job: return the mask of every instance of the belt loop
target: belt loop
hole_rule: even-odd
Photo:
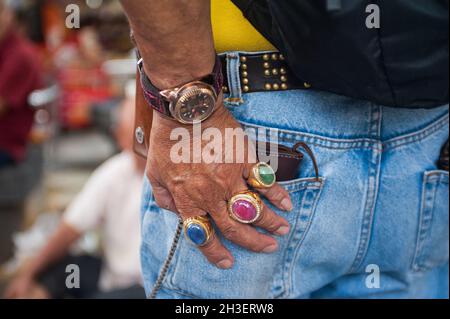
[[[242,92],[240,78],[240,60],[239,53],[235,52],[227,53],[227,71],[229,91],[229,96],[226,100],[226,102],[232,105],[239,105],[243,103]]]
[[[372,104],[370,109],[369,126],[369,135],[374,139],[380,139],[381,137],[382,116],[382,107],[378,105]]]

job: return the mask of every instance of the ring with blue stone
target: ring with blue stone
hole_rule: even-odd
[[[214,230],[208,217],[204,216],[199,216],[186,219],[183,224],[184,226],[184,232],[186,237],[190,242],[199,247],[204,246],[210,242],[214,234]]]

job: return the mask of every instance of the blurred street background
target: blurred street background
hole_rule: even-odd
[[[15,31],[26,39],[33,51],[33,55],[41,69],[41,85],[27,93],[29,107],[33,108],[33,125],[28,135],[25,154],[22,158],[0,168],[0,297],[8,282],[21,267],[21,263],[43,246],[46,240],[55,229],[62,214],[81,190],[93,171],[106,160],[121,151],[113,135],[113,128],[117,120],[117,109],[126,97],[134,94],[135,65],[127,21],[117,0],[96,0],[77,1],[52,0],[14,0],[5,2],[15,17]],[[92,254],[98,254],[101,237],[96,231],[84,233],[76,249]],[[66,9],[69,4],[76,4],[80,9],[80,28],[67,28],[66,20],[68,15]],[[20,86],[20,77],[13,79]],[[0,135],[7,133],[0,128]],[[0,64],[0,78],[3,71]]]

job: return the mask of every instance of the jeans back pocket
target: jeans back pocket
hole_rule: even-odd
[[[219,269],[208,262],[198,249],[189,243],[182,237],[174,257],[173,263],[169,269],[166,279],[163,284],[164,288],[174,291],[182,295],[194,298],[249,298],[254,299],[271,298],[285,292],[287,284],[284,274],[289,272],[296,248],[305,237],[314,214],[315,207],[323,185],[323,180],[307,179],[300,179],[280,184],[286,188],[290,194],[294,205],[293,212],[282,212],[269,205],[291,224],[291,231],[289,235],[282,237],[277,237],[279,244],[279,250],[273,254],[255,253],[239,247],[223,238],[219,231],[217,235],[234,256],[235,263],[232,269],[226,270]]]
[[[442,265],[448,262],[449,256],[449,177],[449,173],[444,171],[427,171],[424,175],[423,182],[421,204],[418,233],[415,254],[412,266],[414,271],[425,271]]]

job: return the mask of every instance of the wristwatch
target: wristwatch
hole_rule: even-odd
[[[222,68],[220,58],[216,55],[216,62],[212,73],[202,78],[192,81],[171,89],[161,90],[155,87],[145,73],[142,58],[137,50],[138,64],[138,69],[140,73],[141,83],[144,96],[148,104],[155,110],[162,114],[183,124],[193,124],[203,122],[212,115],[215,110],[218,97],[222,89],[223,83],[223,79]]]

